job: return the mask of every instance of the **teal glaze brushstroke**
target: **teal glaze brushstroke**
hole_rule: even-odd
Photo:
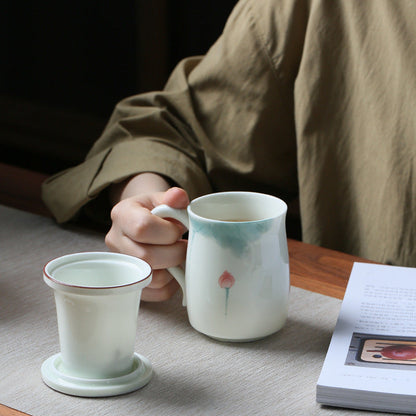
[[[228,312],[228,304],[229,292],[230,288],[225,288],[226,292],[226,296],[225,309],[225,316],[227,316]]]
[[[261,235],[269,230],[273,222],[269,220],[241,223],[236,223],[232,222],[228,223],[207,223],[202,221],[192,220],[192,226],[196,232],[217,240],[221,247],[231,249],[236,256],[241,257],[245,254],[249,244],[261,237]]]

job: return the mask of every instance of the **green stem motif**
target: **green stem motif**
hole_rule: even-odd
[[[225,316],[227,316],[228,312],[228,304],[229,292],[230,288],[225,288],[226,294],[225,309]]]

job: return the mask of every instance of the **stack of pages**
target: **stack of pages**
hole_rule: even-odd
[[[359,263],[355,263],[353,267],[338,319],[321,373],[317,384],[317,401],[325,405],[390,412],[416,414],[416,268],[410,268]]]

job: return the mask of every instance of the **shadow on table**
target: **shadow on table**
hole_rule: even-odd
[[[332,334],[333,328],[326,328],[318,323],[313,323],[294,317],[289,317],[284,327],[278,332],[260,340],[249,342],[226,342],[218,341],[207,336],[199,333],[190,326],[187,315],[186,309],[181,306],[180,300],[174,299],[162,304],[143,303],[143,309],[147,312],[153,315],[158,315],[158,319],[169,321],[171,325],[179,326],[183,329],[188,328],[203,338],[206,342],[218,345],[223,345],[229,348],[234,348],[249,349],[263,351],[282,351],[321,352],[328,347]]]
[[[221,344],[231,348],[237,348],[269,352],[285,351],[296,352],[313,352],[322,353],[323,348],[327,349],[332,335],[332,330],[323,328],[319,326],[293,318],[289,318],[284,327],[280,331],[265,338],[257,341],[236,343],[230,342],[223,342],[215,340],[201,334],[209,342],[216,344]]]
[[[117,396],[109,398],[103,398],[103,400],[107,400],[124,402],[128,401],[132,403],[137,397],[137,406],[140,411],[146,413],[147,408],[151,408],[154,415],[157,414],[159,409],[164,415],[166,413],[160,409],[167,409],[174,414],[180,409],[186,409],[187,415],[194,407],[196,413],[203,414],[204,410],[212,410],[213,394],[206,385],[197,382],[191,377],[186,378],[183,374],[179,373],[175,376],[168,372],[164,372],[162,368],[161,373],[154,369],[153,377],[149,384],[141,389],[126,395]],[[154,395],[156,387],[158,394]]]

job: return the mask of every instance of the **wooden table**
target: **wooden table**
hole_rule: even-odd
[[[335,251],[288,239],[290,261],[291,281],[292,285],[314,292],[342,299],[354,261],[367,262],[367,260]],[[51,216],[40,200],[40,184],[47,176],[42,174],[26,171],[18,168],[0,164],[0,204],[7,205],[34,213]],[[0,416],[14,416],[27,414],[0,404]]]

